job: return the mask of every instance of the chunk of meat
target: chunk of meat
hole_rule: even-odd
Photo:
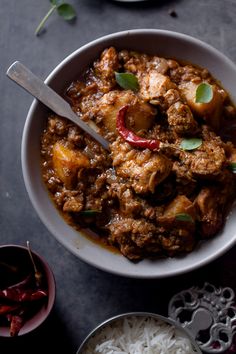
[[[191,252],[192,251],[196,243],[196,239],[194,237],[194,231],[179,227],[177,228],[172,228],[169,232],[159,236],[159,241],[164,253],[171,257],[176,256],[174,255],[182,253]]]
[[[82,194],[78,194],[77,196],[72,196],[67,199],[63,206],[63,211],[68,212],[78,212],[82,210],[83,208],[84,202],[83,204],[84,199]]]
[[[136,220],[132,218],[116,217],[109,225],[110,233],[109,240],[114,244],[118,244],[120,249],[121,253],[127,257],[132,260],[137,260],[144,256],[145,252],[145,249],[149,249],[149,252],[152,248],[153,253],[158,253],[161,249],[159,243],[157,232],[157,229],[155,225],[143,219]]]
[[[127,181],[120,177],[115,174],[113,169],[112,178],[109,171],[107,174],[107,182],[109,183],[108,194],[109,198],[116,202],[118,201],[121,212],[125,217],[132,217],[136,218],[142,216],[146,217],[148,219],[154,220],[160,208],[156,207],[152,207],[145,199],[136,194],[132,188]]]
[[[164,74],[169,70],[169,66],[168,61],[164,58],[163,58],[156,56],[149,56],[146,54],[134,52],[129,52],[126,50],[124,50],[119,53],[119,57],[124,63],[124,68],[128,71],[138,76],[141,75],[142,72],[153,69],[159,73]]]
[[[90,164],[88,157],[83,153],[78,150],[71,149],[66,146],[61,142],[56,142],[53,147],[52,152],[52,157],[53,167],[58,178],[64,183],[67,188],[72,188],[76,178],[77,173],[79,168],[88,168]]]
[[[196,188],[197,188],[197,182],[193,175],[186,165],[185,165],[178,161],[175,161],[173,164],[172,171],[175,175],[176,181],[176,188],[177,192],[183,194],[188,197],[189,197],[194,193]]]
[[[123,215],[133,217],[137,216],[141,212],[142,208],[142,201],[137,198],[134,194],[134,191],[130,188],[124,183],[119,183],[115,180],[111,185],[108,191],[109,195],[112,199],[117,198],[119,202],[119,206],[121,211]]]
[[[125,70],[138,76],[140,75],[138,74],[146,70],[147,62],[148,62],[150,58],[148,55],[140,53],[133,51],[122,50],[119,54],[119,57],[123,63]]]
[[[168,76],[161,74],[154,70],[150,70],[149,72],[143,74],[140,78],[140,94],[144,100],[149,101],[153,104],[159,105],[162,111],[167,113],[168,121],[169,124],[176,133],[180,135],[189,134],[193,134],[198,130],[198,125],[194,118],[192,113],[189,107],[182,100],[180,96],[176,85],[172,82]]]
[[[104,50],[101,55],[100,60],[94,63],[94,68],[97,79],[99,79],[97,83],[99,87],[103,92],[107,92],[111,89],[116,85],[115,75],[115,71],[118,71],[119,69],[120,64],[119,63],[118,54],[114,47],[110,47],[110,48]]]
[[[181,136],[184,135],[192,135],[196,133],[198,129],[198,125],[194,118],[193,117],[192,113],[188,105],[182,103],[182,102],[179,101],[171,105],[167,111],[168,121],[169,124],[176,133]]]
[[[207,69],[198,68],[194,66],[190,65],[186,65],[182,66],[183,65],[176,65],[178,66],[173,66],[170,70],[169,74],[172,81],[176,83],[178,85],[184,82],[195,82],[199,83],[204,80],[208,80],[211,78],[209,73]]]
[[[236,189],[235,184],[234,177],[230,171],[226,170],[218,177],[218,182],[213,185],[203,187],[196,198],[194,202],[198,209],[198,212],[200,224],[200,233],[203,238],[208,238],[213,236],[220,231],[225,221],[225,217],[228,213],[233,201],[235,197],[235,193]]]
[[[196,149],[191,151],[187,151],[181,150],[179,156],[181,161],[192,174],[197,177],[209,177],[213,178],[220,173],[225,164],[226,160],[225,152],[223,144],[220,138],[210,131],[207,126],[204,126],[202,132],[203,143]]]
[[[114,90],[106,94],[97,102],[96,109],[98,119],[101,120],[108,130],[113,133],[117,134],[116,123],[117,115],[120,109],[124,106],[129,105],[126,115],[126,127],[136,132],[143,130],[148,130],[153,125],[156,113],[156,109],[149,104],[138,98],[132,91],[128,90],[122,91]]]
[[[153,56],[147,63],[147,69],[153,69],[159,73],[164,75],[165,74],[168,72],[169,68],[169,64],[167,59],[161,57],[155,56]]]
[[[156,186],[164,180],[169,174],[171,170],[172,166],[172,162],[166,157],[160,153],[154,152],[147,149],[143,150],[138,150],[131,147],[128,143],[124,143],[119,137],[111,146],[112,155],[113,161],[113,165],[116,169],[117,175],[129,180],[136,193],[143,193],[154,192]]]
[[[140,90],[140,94],[144,100],[148,101],[152,100],[163,99],[168,90],[176,88],[175,84],[172,83],[169,77],[159,73],[155,70],[151,70],[147,72],[145,72],[140,76],[139,80]]]
[[[138,260],[141,258],[145,257],[146,254],[158,256],[159,253],[163,253],[163,250],[168,256],[173,256],[178,253],[183,252],[190,252],[193,248],[195,241],[191,233],[183,229],[173,229],[167,234],[163,227],[158,227],[142,218],[138,220],[131,218],[125,218],[120,216],[116,216],[109,225],[110,234],[109,238],[111,243],[120,245],[119,246],[121,253],[131,260]]]
[[[98,86],[96,82],[90,82],[86,84],[85,83],[78,80],[71,84],[66,93],[67,96],[73,106],[73,108],[77,113],[79,112],[83,112],[83,113],[87,112],[90,107],[92,107],[95,99],[96,101],[98,94]]]
[[[202,238],[208,238],[213,236],[219,231],[222,226],[223,220],[222,210],[221,209],[223,203],[219,204],[219,190],[215,187],[204,187],[200,192],[196,199],[196,205],[198,206],[199,210],[201,230],[200,230]]]
[[[68,124],[66,120],[56,115],[53,115],[49,117],[48,122],[48,128],[47,126],[48,131],[52,134],[55,134],[59,136],[62,136],[66,134],[68,130]]]

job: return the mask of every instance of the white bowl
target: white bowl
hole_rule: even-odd
[[[113,253],[89,240],[71,227],[65,222],[53,204],[42,180],[40,164],[40,137],[46,122],[48,111],[44,106],[35,100],[30,108],[24,128],[22,144],[22,165],[25,184],[32,203],[42,221],[59,242],[80,259],[100,269],[124,276],[139,278],[159,278],[177,275],[186,272],[191,271],[212,261],[220,256],[235,244],[236,238],[236,209],[233,210],[223,230],[214,238],[198,245],[192,253],[180,257],[159,259],[154,261],[150,260],[144,260],[138,263],[133,263],[118,253]],[[162,30],[141,29],[121,32],[108,35],[89,43],[75,51],[60,63],[47,78],[46,82],[59,93],[63,93],[66,87],[74,80],[98,57],[102,50],[111,45],[119,49],[131,49],[161,56],[185,60],[209,69],[213,76],[219,80],[227,91],[231,93],[231,97],[236,103],[236,66],[226,57],[214,48],[199,40],[183,34]]]

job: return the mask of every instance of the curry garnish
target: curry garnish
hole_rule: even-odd
[[[196,103],[208,103],[212,100],[213,96],[213,92],[212,87],[210,84],[203,82],[200,84],[199,84],[196,90],[196,94],[195,99]]]
[[[123,73],[115,72],[115,75],[116,81],[119,85],[121,87],[128,90],[129,89],[133,91],[137,91],[139,89],[139,85],[137,77],[134,74],[130,73]]]
[[[51,6],[49,10],[37,27],[34,34],[38,36],[41,32],[44,26],[44,25],[50,16],[56,11],[57,11],[58,15],[62,17],[65,21],[69,21],[73,20],[76,16],[76,12],[74,8],[71,4],[63,2],[62,0],[50,0]]]

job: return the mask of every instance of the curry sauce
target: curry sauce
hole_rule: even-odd
[[[146,257],[174,256],[192,251],[199,240],[213,238],[222,228],[235,197],[236,187],[235,179],[236,159],[235,137],[229,132],[236,126],[236,110],[228,94],[208,70],[174,60],[125,50],[119,51],[111,47],[104,50],[99,57],[83,75],[83,79],[73,81],[66,91],[66,98],[78,116],[99,132],[110,144],[110,152],[104,150],[99,144],[68,120],[53,114],[48,117],[47,125],[41,139],[42,173],[43,179],[56,206],[67,223],[79,230],[90,229],[96,233],[95,241],[113,247],[131,260],[139,260]],[[199,93],[205,87],[208,91],[208,97],[203,102],[199,102]]]

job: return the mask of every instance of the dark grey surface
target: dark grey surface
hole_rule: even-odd
[[[106,34],[122,30],[138,28],[158,28],[172,30],[192,35],[214,46],[236,62],[236,43],[235,36],[236,0],[199,0],[151,1],[129,4],[98,0],[71,0],[77,10],[78,16],[75,24],[68,24],[56,15],[52,16],[46,24],[46,31],[39,37],[34,37],[34,30],[49,7],[49,0],[1,0],[0,13],[0,80],[1,90],[0,113],[0,194],[1,198],[0,209],[1,244],[8,243],[25,244],[26,240],[30,240],[32,248],[43,256],[50,264],[54,272],[57,285],[57,296],[54,309],[48,320],[34,333],[15,339],[6,340],[0,339],[0,354],[23,353],[49,353],[48,345],[52,345],[53,353],[74,353],[83,339],[94,326],[111,316],[124,312],[137,310],[151,311],[166,315],[168,301],[173,293],[194,285],[201,285],[207,280],[215,285],[230,286],[236,291],[235,271],[236,267],[236,248],[232,249],[217,261],[197,271],[174,278],[147,281],[123,278],[102,272],[85,264],[71,254],[54,239],[41,222],[32,207],[25,189],[22,176],[20,158],[21,138],[26,115],[32,100],[30,96],[5,77],[5,71],[13,61],[19,60],[44,79],[56,65],[71,52],[87,42]],[[172,17],[168,12],[174,8],[178,17]]]

